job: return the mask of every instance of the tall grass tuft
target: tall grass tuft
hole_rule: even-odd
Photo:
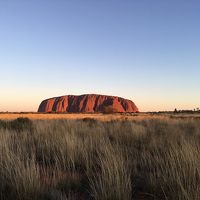
[[[109,200],[119,200],[123,199],[130,200],[131,198],[132,193],[131,176],[130,170],[125,159],[118,149],[114,149],[111,145],[108,144],[102,148],[100,152],[98,152],[98,167],[94,172],[93,176],[90,177],[90,182],[92,194],[95,200],[102,200],[100,199]]]

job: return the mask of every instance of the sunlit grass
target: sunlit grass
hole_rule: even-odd
[[[120,120],[113,119],[105,121],[86,117],[74,120],[58,119],[51,120],[39,119],[31,121],[27,119],[19,119],[14,121],[1,121],[0,128],[0,199],[15,199],[19,200],[34,199],[39,199],[43,200],[50,199],[86,200],[90,199],[101,200],[134,200],[147,199],[194,200],[200,199],[200,121],[198,118],[180,119],[167,117],[161,118],[134,118],[130,120],[121,116]]]

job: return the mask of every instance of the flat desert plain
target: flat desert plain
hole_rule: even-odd
[[[147,119],[163,119],[174,118],[193,119],[200,118],[200,113],[194,114],[187,114],[181,113],[177,114],[171,113],[123,113],[109,114],[97,113],[93,114],[75,113],[8,113],[4,112],[6,113],[0,113],[0,119],[5,120],[11,120],[16,119],[21,117],[26,118],[28,118],[32,120],[53,119],[75,119],[73,120],[80,119],[85,119],[87,118],[94,119],[102,121],[119,120],[137,120],[142,119],[140,120]]]

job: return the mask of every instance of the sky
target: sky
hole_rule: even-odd
[[[200,82],[200,1],[194,0],[83,0],[0,0],[0,111],[36,111],[41,101],[46,98],[71,94],[75,95],[93,93],[119,96],[133,100],[141,111],[162,111],[178,109],[192,109],[200,107],[200,94],[199,90]]]

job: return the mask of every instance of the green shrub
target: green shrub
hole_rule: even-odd
[[[10,126],[11,129],[18,131],[27,130],[31,131],[33,127],[33,125],[32,121],[28,118],[18,118],[16,119],[12,121],[11,120],[8,126]]]
[[[105,106],[103,110],[104,115],[105,114],[109,114],[116,113],[119,111],[111,105],[107,106]]]
[[[33,122],[28,118],[17,118],[17,119],[9,121],[6,121],[0,120],[0,128],[12,130],[19,132],[24,130],[28,131],[32,131],[33,129]]]
[[[6,121],[0,120],[0,130],[1,128],[5,129],[7,125]]]

